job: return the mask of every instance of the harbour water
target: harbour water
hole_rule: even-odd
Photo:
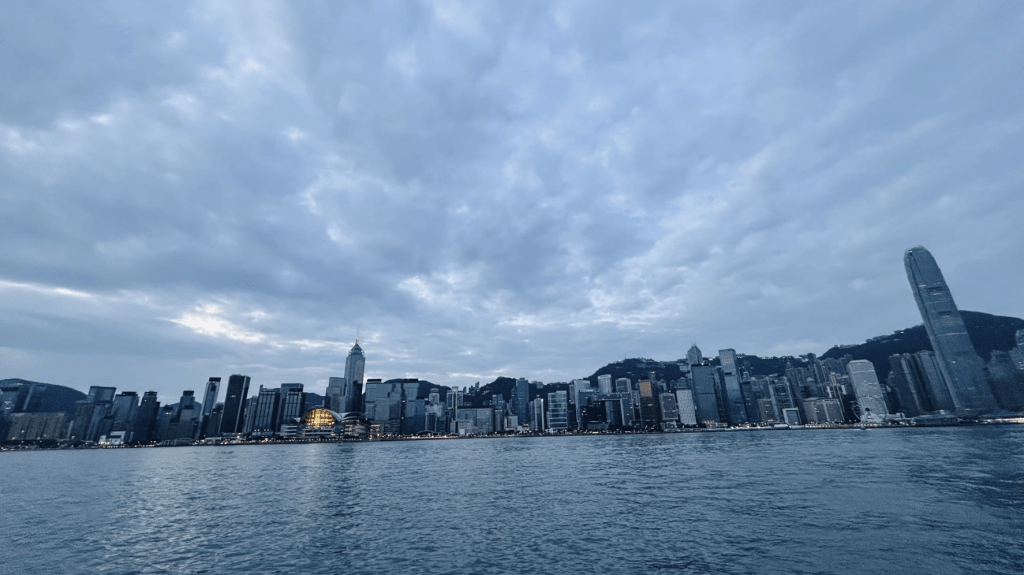
[[[981,426],[958,428],[810,430],[248,446],[17,452],[0,453],[1,573],[326,573],[816,573],[1024,573],[1024,427]]]

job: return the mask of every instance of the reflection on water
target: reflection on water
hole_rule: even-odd
[[[427,572],[446,573],[590,571],[624,573],[837,573],[894,571],[916,573],[1024,572],[1024,446],[1024,430],[1017,427],[967,427],[911,430],[840,430],[458,440],[351,444],[243,446],[89,451],[14,452],[0,455],[3,531],[9,543],[0,556],[0,572],[111,573],[314,573]]]

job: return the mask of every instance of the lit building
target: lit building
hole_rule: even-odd
[[[984,374],[984,364],[976,352],[967,332],[964,322],[941,272],[934,258],[925,248],[919,246],[907,250],[904,258],[907,275],[942,374],[949,389],[957,414],[963,416],[977,415],[995,411],[997,407],[994,397]]]
[[[296,437],[306,438],[335,439],[353,439],[357,440],[369,438],[370,423],[359,414],[354,412],[340,413],[322,408],[313,408],[302,415],[300,428]]]

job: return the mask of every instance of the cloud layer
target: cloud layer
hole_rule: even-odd
[[[258,385],[300,380],[316,391],[339,372],[358,329],[371,377],[416,376],[455,386],[505,375],[552,381],[577,377],[622,356],[681,358],[693,340],[709,355],[724,347],[760,354],[822,352],[833,344],[855,342],[920,322],[902,267],[903,250],[922,243],[935,254],[962,308],[1021,317],[1024,114],[1019,54],[1024,53],[1024,8],[1015,3],[870,3],[851,6],[812,3],[376,2],[268,3],[8,3],[0,27],[0,352],[0,375],[86,386],[106,383],[172,397],[214,375],[249,373]]]

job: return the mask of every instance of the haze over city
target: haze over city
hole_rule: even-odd
[[[566,382],[622,357],[680,358],[694,341],[711,356],[718,348],[759,355],[815,353],[922,323],[902,265],[905,249],[924,244],[938,261],[960,309],[1022,318],[1024,178],[1024,108],[1021,103],[1024,7],[1015,3],[816,4],[660,3],[122,3],[98,4],[7,2],[0,30],[0,350],[0,375],[87,389],[91,385],[157,391],[167,400],[214,377],[244,372],[257,384],[302,383],[315,392],[340,372],[356,337],[365,351],[367,377],[416,377],[455,387],[504,376]]]

